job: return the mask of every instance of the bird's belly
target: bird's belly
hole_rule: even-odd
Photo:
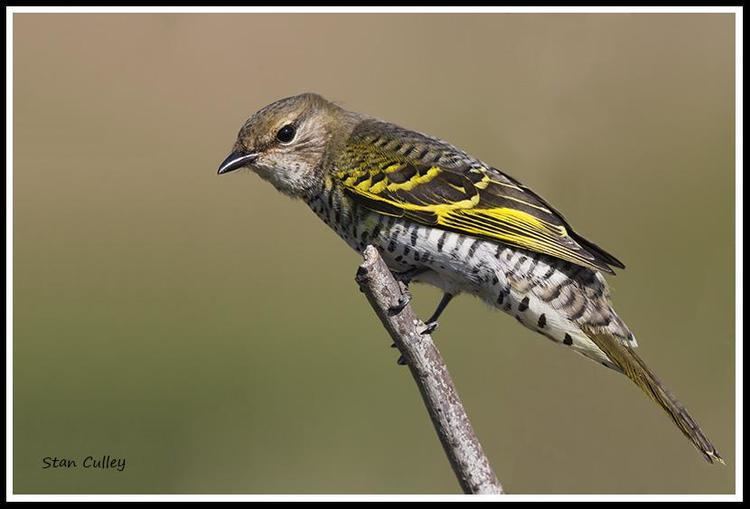
[[[444,230],[427,227],[410,222],[381,216],[373,218],[374,225],[368,230],[374,233],[365,240],[378,248],[387,265],[395,272],[403,272],[415,269],[427,269],[413,277],[415,281],[432,285],[452,294],[468,293],[480,296],[490,287],[501,283],[498,273],[497,259],[492,254],[499,249],[495,244]],[[362,249],[358,244],[354,249]]]
[[[501,244],[400,220],[387,220],[384,227],[381,219],[376,219],[381,225],[365,242],[354,247],[361,250],[370,242],[377,247],[391,270],[401,272],[417,268],[429,269],[415,277],[416,281],[427,283],[453,294],[466,293],[477,296],[488,304],[509,314],[526,327],[601,362],[606,360],[598,349],[581,331],[575,317],[590,319],[598,313],[597,306],[605,305],[603,312],[610,313],[604,294],[602,302],[593,302],[584,295],[593,288],[582,288],[584,278],[581,274],[572,283],[566,271],[570,266],[554,259]],[[590,285],[602,284],[601,276],[582,268],[591,276]],[[576,287],[574,296],[569,292]]]
[[[381,215],[359,209],[323,210],[312,209],[356,251],[362,252],[369,243],[377,248],[386,263],[393,272],[405,272],[414,269],[427,269],[415,277],[415,281],[427,283],[451,294],[467,293],[479,297],[488,304],[511,315],[523,325],[598,361],[602,360],[601,353],[580,330],[580,323],[606,319],[602,324],[618,336],[632,338],[627,329],[610,308],[604,279],[599,274],[537,253],[532,253],[503,244],[421,225],[395,217]]]

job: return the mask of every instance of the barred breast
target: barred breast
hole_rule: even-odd
[[[581,329],[582,325],[611,334],[629,346],[637,346],[634,336],[612,308],[608,286],[603,276],[597,271],[541,254],[436,228],[431,228],[398,218],[371,212],[354,203],[334,187],[327,187],[308,202],[313,211],[356,251],[362,252],[368,244],[376,245],[391,270],[401,273],[416,268],[430,269],[415,277],[415,281],[427,283],[451,294],[468,293],[509,314],[526,327],[609,367],[618,369]]]

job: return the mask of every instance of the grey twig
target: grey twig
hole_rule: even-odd
[[[461,402],[442,357],[429,334],[421,334],[425,327],[408,304],[394,314],[403,304],[406,293],[405,287],[395,279],[375,248],[369,245],[364,252],[364,261],[358,268],[356,279],[360,287],[391,337],[409,368],[418,387],[443,447],[464,493],[471,494],[500,494],[504,491],[484,453]]]

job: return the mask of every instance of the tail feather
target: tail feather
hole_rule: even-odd
[[[681,431],[701,453],[709,463],[717,462],[725,464],[715,447],[705,435],[698,424],[690,415],[685,408],[660,381],[633,349],[623,344],[614,337],[607,335],[586,330],[587,335],[610,359],[614,365],[634,382],[652,399],[662,407]]]

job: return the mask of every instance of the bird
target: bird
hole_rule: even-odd
[[[520,324],[602,365],[625,375],[668,414],[672,421],[709,463],[725,463],[695,420],[635,351],[636,338],[614,309],[605,275],[626,267],[619,259],[574,231],[566,219],[551,204],[515,178],[439,138],[349,110],[314,93],[305,93],[277,100],[254,113],[241,128],[228,157],[218,166],[220,176],[243,168],[252,171],[286,196],[302,200],[354,250],[361,253],[369,245],[375,246],[394,275],[404,283],[417,282],[432,285],[442,291],[442,299],[426,323],[425,332],[432,332],[452,299],[459,294],[472,295],[513,316]]]

